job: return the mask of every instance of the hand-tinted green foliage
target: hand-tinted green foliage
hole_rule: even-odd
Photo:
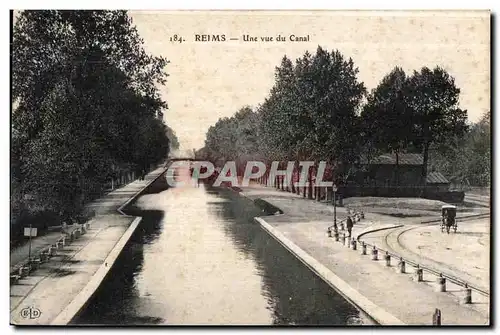
[[[33,214],[39,211],[47,211],[72,215],[79,212],[87,201],[101,192],[111,178],[118,178],[120,174],[144,168],[167,157],[169,148],[168,129],[156,116],[157,112],[168,106],[160,98],[156,85],[165,83],[167,74],[163,71],[168,62],[164,58],[147,55],[142,46],[142,41],[125,11],[23,11],[18,15],[13,32],[12,59],[12,96],[15,108],[12,113],[13,136],[12,157],[12,207],[14,219],[27,212]],[[31,201],[24,201],[28,194]]]

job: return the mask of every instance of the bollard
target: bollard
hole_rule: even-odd
[[[372,253],[372,260],[377,261],[378,259],[378,251],[375,246],[373,246]]]
[[[437,279],[437,283],[436,290],[438,292],[446,292],[446,280],[441,273],[440,275]]]
[[[362,242],[362,255],[366,255],[367,253],[367,247],[365,243],[366,242]]]
[[[385,258],[386,266],[389,267],[391,266],[391,258],[388,252],[386,250]]]
[[[344,223],[341,223],[340,226],[341,230],[344,231],[345,229]]]
[[[441,311],[438,309],[436,309],[434,314],[433,315],[433,323],[431,324],[436,325],[441,325]]]
[[[352,240],[352,250],[357,250],[357,242],[353,237]]]
[[[332,232],[330,226],[327,231],[328,235],[328,237],[330,237],[331,239],[332,235]]]
[[[463,303],[466,304],[470,304],[472,303],[471,294],[472,293],[470,288],[469,288],[467,284],[465,284],[465,294],[463,298]]]
[[[400,260],[398,264],[398,267],[397,272],[399,273],[403,273],[404,275],[405,271],[405,262],[402,257],[401,259],[400,257]]]
[[[339,235],[338,231],[335,231],[334,235],[335,239],[335,241],[339,242]]]
[[[415,271],[415,273],[414,280],[418,282],[422,282],[423,280],[423,269],[420,268],[418,264]]]

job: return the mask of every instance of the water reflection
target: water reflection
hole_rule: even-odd
[[[110,273],[89,304],[75,320],[73,324],[157,324],[246,325],[287,324],[310,325],[320,324],[327,325],[359,324],[362,320],[358,311],[260,228],[252,219],[263,213],[248,200],[240,197],[228,190],[197,188],[189,188],[165,190],[160,180],[151,193],[141,197],[130,214],[143,216],[143,221]]]
[[[275,240],[271,238],[252,220],[247,219],[262,215],[260,209],[255,208],[250,200],[242,198],[229,191],[220,191],[218,195],[231,201],[232,206],[218,206],[218,212],[224,220],[233,224],[225,225],[225,229],[235,242],[235,247],[249,255],[256,260],[258,272],[263,279],[262,293],[267,297],[273,311],[273,324],[293,324],[302,325],[313,324],[336,325],[360,323],[359,311],[308,269]]]

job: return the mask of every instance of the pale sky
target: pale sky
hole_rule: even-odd
[[[165,68],[170,76],[167,84],[160,89],[170,108],[165,113],[166,123],[173,128],[177,135],[182,149],[199,148],[203,146],[206,132],[219,118],[234,115],[244,104],[254,107],[263,102],[274,82],[274,70],[285,54],[295,61],[307,50],[313,55],[318,45],[328,50],[338,49],[346,58],[351,57],[360,71],[358,77],[369,90],[376,87],[381,78],[396,66],[402,67],[408,74],[425,66],[442,66],[456,79],[456,83],[461,89],[460,106],[468,111],[470,121],[477,121],[483,113],[490,109],[490,14],[484,11],[395,12],[343,11],[220,11],[206,12],[130,11],[133,20],[145,42],[145,48],[150,53],[166,57],[171,63]],[[243,34],[258,36],[310,36],[310,42],[242,42]],[[226,34],[226,42],[196,42],[194,34]],[[175,33],[187,40],[181,44],[168,41]],[[237,41],[229,41],[230,37],[241,39]]]

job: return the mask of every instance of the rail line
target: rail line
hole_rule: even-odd
[[[382,252],[387,252],[391,257],[403,259],[407,263],[433,274],[437,276],[442,276],[451,282],[462,287],[467,287],[480,294],[489,298],[490,294],[489,291],[475,285],[471,285],[466,281],[448,273],[440,271],[426,265],[422,265],[419,263],[403,257],[390,247],[388,240],[389,234],[384,236],[384,242],[389,250],[385,250],[381,248],[377,248],[374,244],[363,242],[368,246],[373,247]],[[430,222],[423,225],[409,227],[409,228],[399,231],[397,238],[397,243],[403,246],[403,244],[399,241],[402,234],[410,230],[427,226],[437,225],[435,222]],[[489,213],[468,217],[456,218],[462,222],[474,219],[488,217]],[[460,271],[444,263],[432,260],[426,257],[418,255],[418,256],[431,262],[433,262],[453,270]],[[408,250],[408,253],[415,254],[414,252]]]

